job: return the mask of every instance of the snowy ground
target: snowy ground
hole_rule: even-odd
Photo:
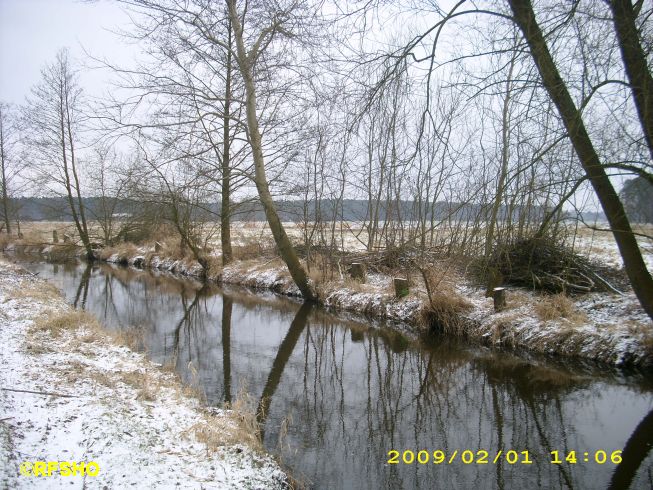
[[[272,458],[236,442],[243,439],[254,439],[251,434],[243,434],[235,412],[206,409],[182,387],[176,377],[148,361],[143,355],[116,344],[90,321],[72,327],[65,325],[60,330],[44,328],[52,318],[81,318],[76,313],[40,281],[0,260],[0,333],[3,345],[0,356],[0,488],[285,488],[286,476]],[[55,461],[96,462],[100,469],[98,476],[24,476],[19,473],[19,464],[33,461]]]

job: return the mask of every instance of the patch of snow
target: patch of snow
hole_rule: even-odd
[[[226,446],[213,453],[195,439],[191,429],[206,413],[197,400],[185,396],[171,386],[175,383],[173,375],[162,372],[141,354],[103,340],[82,341],[84,330],[66,330],[59,336],[28,337],[28,330],[37,316],[70,309],[62,300],[45,301],[12,293],[40,280],[32,277],[20,277],[18,270],[0,261],[0,331],[4,345],[0,353],[0,385],[7,390],[0,391],[1,418],[0,427],[0,486],[8,488],[69,488],[71,483],[90,488],[285,488],[286,476],[270,456],[259,454],[244,446]],[[20,477],[18,465],[24,461],[96,461],[101,468],[98,477]],[[118,380],[123,373],[145,373],[160,386],[152,400],[140,399],[138,389]],[[214,411],[214,417],[229,430],[229,419],[226,412]],[[34,345],[42,347],[42,352],[34,351]],[[38,392],[5,391],[14,389]],[[44,392],[70,396],[52,396]]]

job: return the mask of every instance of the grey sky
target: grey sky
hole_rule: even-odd
[[[103,57],[120,62],[129,61],[135,49],[121,42],[117,36],[108,30],[115,30],[128,24],[129,19],[114,2],[103,0],[93,3],[81,2],[77,0],[0,0],[0,100],[20,105],[32,86],[39,81],[40,71],[44,64],[53,61],[56,53],[61,47],[68,47],[73,57],[79,60],[83,57],[83,47],[95,56]],[[85,69],[80,72],[82,86],[88,92],[95,95],[100,93],[106,88],[104,81],[106,73]]]

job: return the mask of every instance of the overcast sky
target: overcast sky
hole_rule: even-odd
[[[115,3],[105,0],[90,3],[77,0],[0,0],[0,100],[17,104],[21,103],[33,85],[39,81],[40,71],[44,64],[53,61],[57,51],[63,47],[68,47],[73,57],[80,60],[84,57],[82,46],[95,56],[104,57],[119,62],[129,61],[136,50],[133,46],[126,45],[112,32],[128,25],[129,19]],[[83,69],[80,73],[81,82],[85,90],[95,96],[106,88],[103,82],[106,75],[98,71]]]

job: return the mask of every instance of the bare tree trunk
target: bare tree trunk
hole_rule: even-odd
[[[510,63],[507,82],[506,80],[506,93],[503,101],[502,114],[502,131],[501,136],[502,140],[501,159],[501,167],[494,204],[493,205],[487,231],[484,257],[489,258],[493,248],[494,235],[496,223],[503,198],[508,174],[509,156],[509,127],[510,121],[509,112],[510,106],[512,78],[515,59],[513,55]]]
[[[232,25],[229,20],[228,31],[228,42],[229,50],[227,50],[225,98],[223,120],[223,140],[222,163],[221,194],[220,229],[221,237],[222,259],[223,266],[229,264],[233,259],[231,240],[230,217],[231,219],[230,196],[230,180],[231,176],[230,159],[230,113],[232,70],[232,54],[231,50],[232,42]]]
[[[649,71],[645,54],[640,43],[636,20],[637,15],[630,0],[611,0],[609,4],[612,11],[614,23],[625,69],[629,80],[640,122],[650,154],[653,158],[653,78]]]
[[[7,159],[5,147],[5,140],[4,117],[2,113],[3,108],[0,104],[0,163],[2,191],[2,202],[4,221],[6,232],[9,236],[11,233],[11,226],[9,212],[9,199],[8,194],[7,171]]]
[[[314,300],[316,297],[309,284],[307,275],[288,237],[276,210],[274,202],[270,192],[265,170],[265,165],[262,146],[262,140],[256,112],[256,92],[252,69],[252,62],[258,54],[255,50],[247,54],[244,44],[243,31],[234,0],[229,0],[229,17],[233,27],[237,51],[237,63],[245,85],[246,95],[246,106],[247,124],[249,132],[249,141],[252,149],[255,171],[255,182],[261,202],[264,208],[266,217],[280,254],[303,297],[308,300]]]
[[[82,228],[75,204],[72,189],[68,160],[66,144],[66,139],[64,116],[64,98],[62,93],[60,93],[59,122],[60,139],[62,158],[62,162],[65,180],[64,184],[66,191],[66,198],[68,202],[73,220],[78,232],[80,238],[84,235],[84,231]]]
[[[94,259],[94,254],[90,244],[90,241],[85,214],[84,206],[81,194],[80,184],[76,168],[75,153],[74,148],[70,115],[70,107],[68,97],[68,89],[66,84],[66,90],[64,93],[65,99],[66,118],[67,132],[70,150],[71,171],[74,179],[74,185],[79,213],[79,222],[77,226],[81,239],[86,251],[88,259]]]
[[[637,298],[645,311],[653,320],[653,280],[647,268],[620,199],[610,181],[588,134],[580,113],[574,103],[551,55],[535,16],[530,0],[508,0],[514,15],[514,20],[522,31],[539,72],[544,86],[558,110],[580,162],[595,191],[608,220],[623,260],[625,269]]]

